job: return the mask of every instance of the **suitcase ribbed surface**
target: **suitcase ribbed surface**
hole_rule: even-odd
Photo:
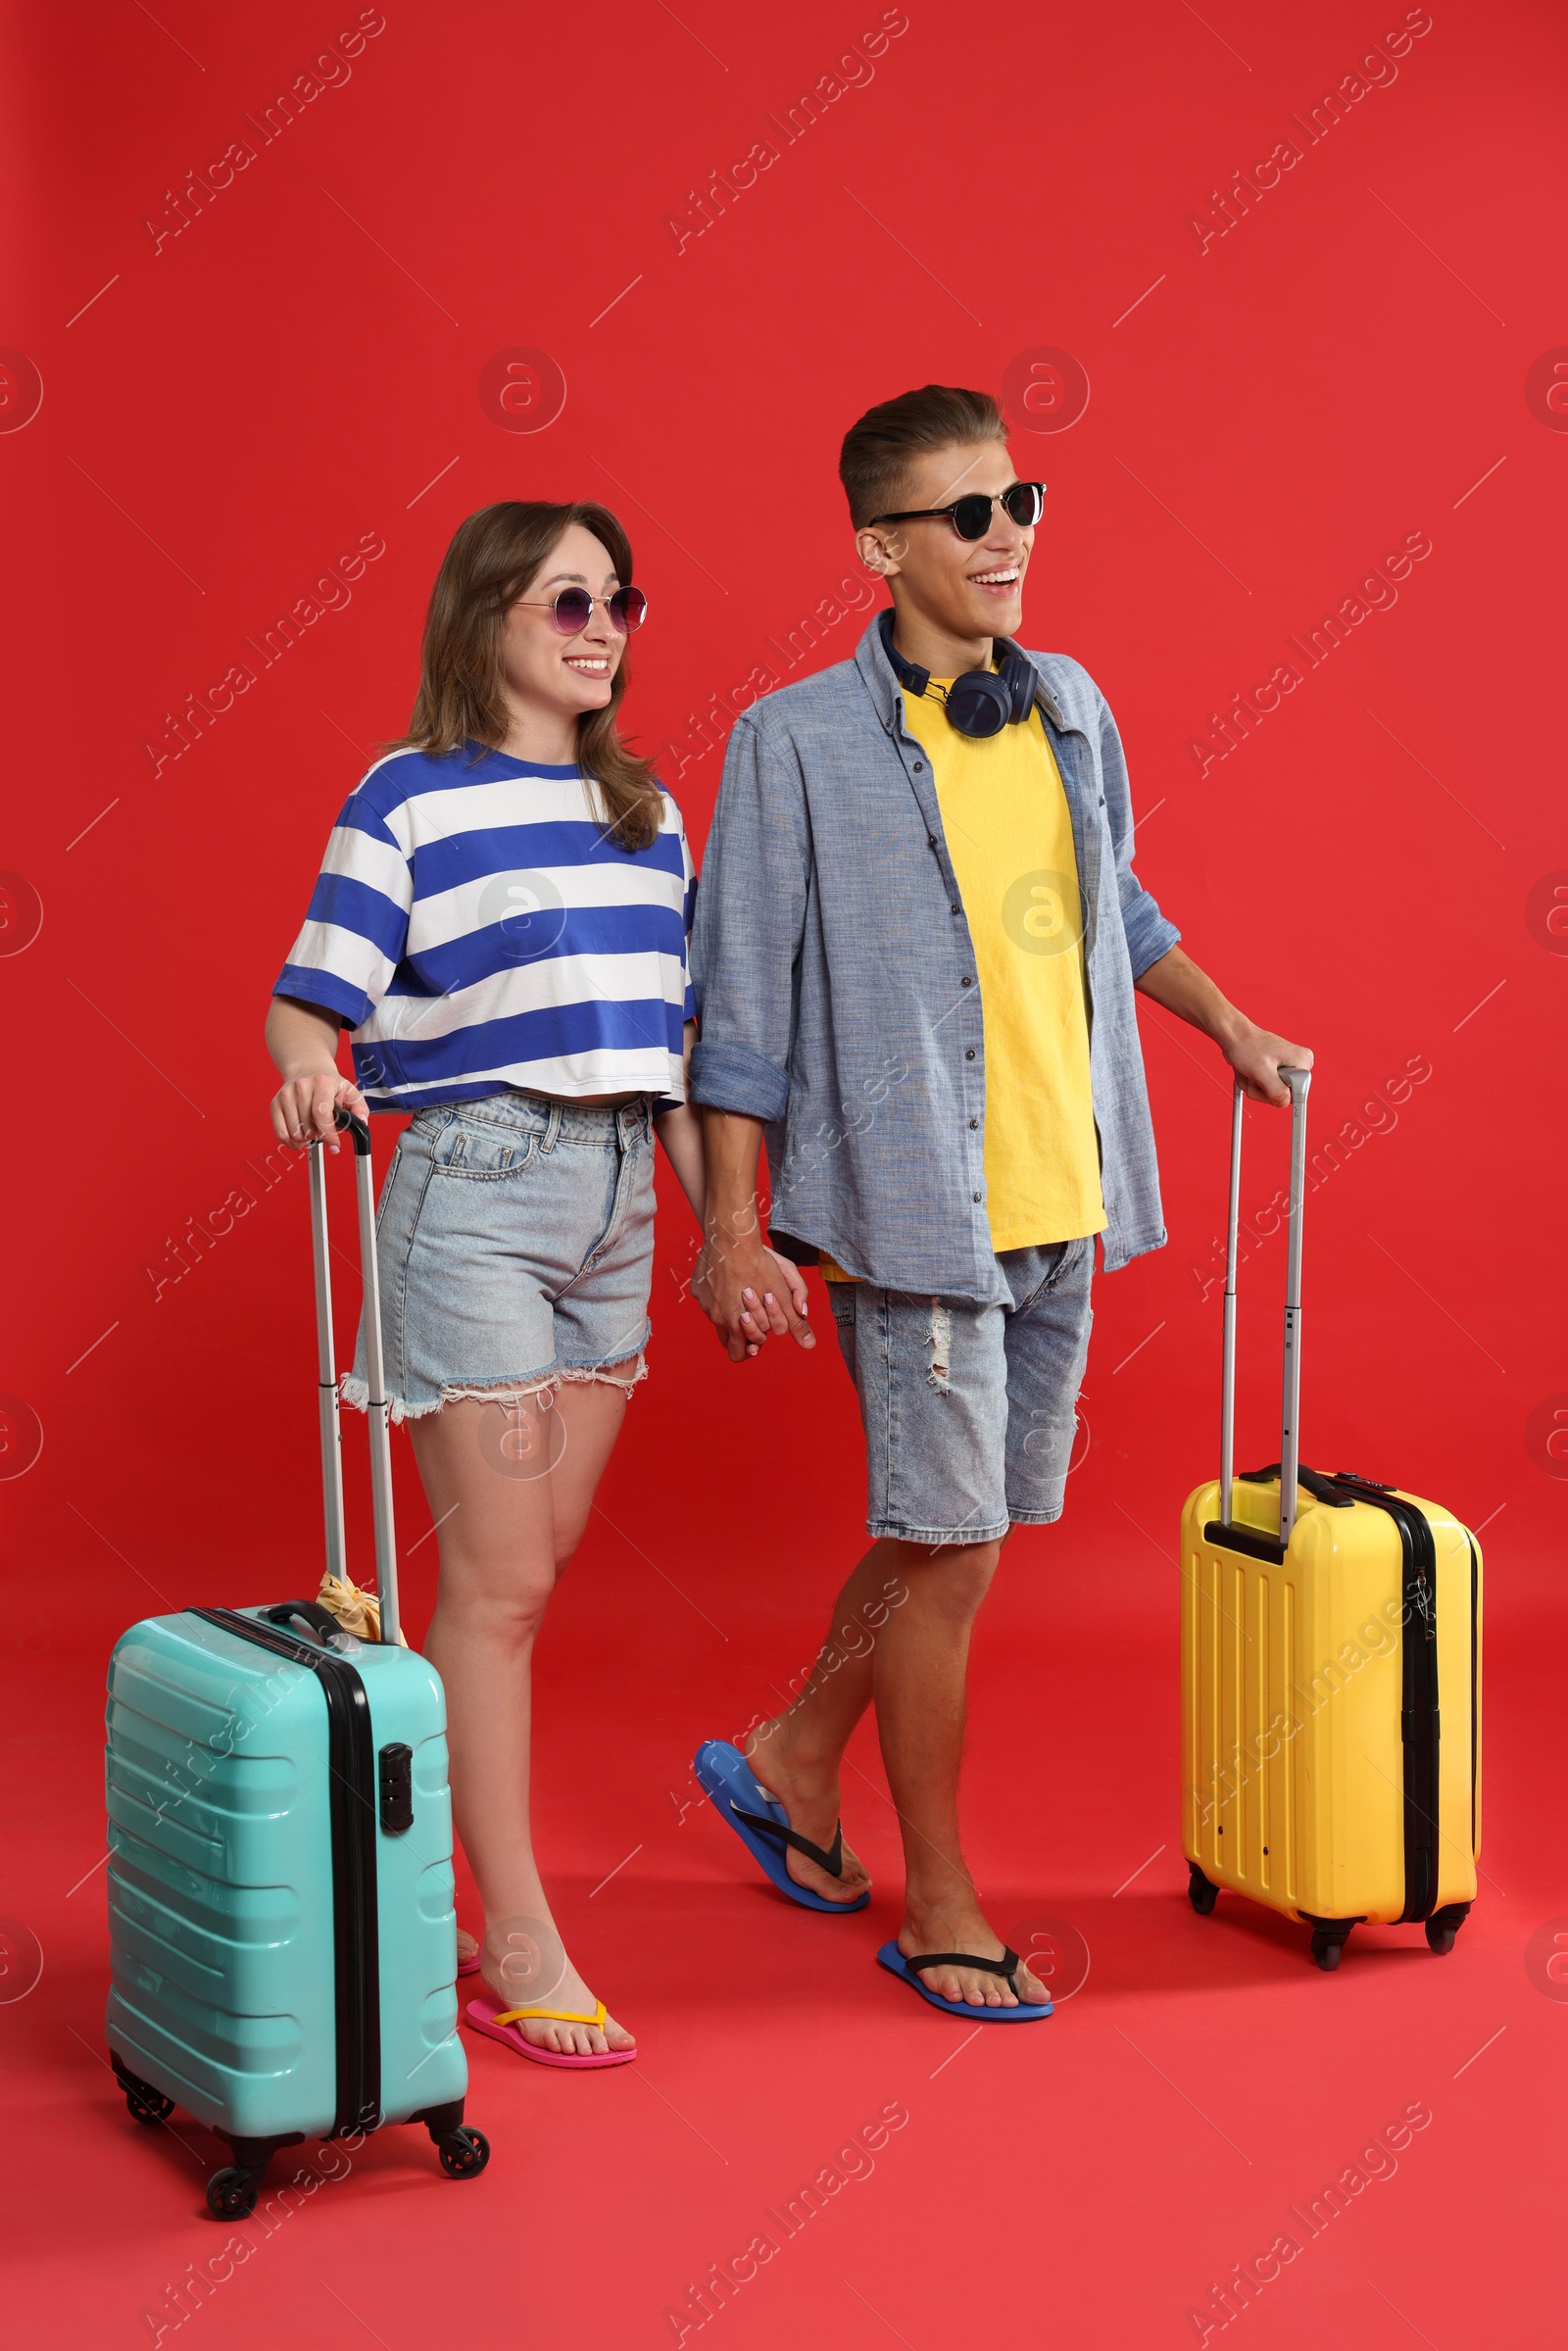
[[[1441,1505],[1417,1503],[1431,1530],[1436,1576],[1438,1817],[1407,1798],[1406,1750],[1414,1728],[1407,1703],[1407,1647],[1426,1648],[1427,1624],[1407,1603],[1407,1563],[1399,1526],[1387,1510],[1365,1501],[1332,1509],[1304,1493],[1285,1557],[1276,1561],[1212,1540],[1219,1489],[1212,1482],[1190,1496],[1181,1524],[1184,1852],[1212,1883],[1301,1918],[1393,1922],[1475,1898],[1479,1833],[1479,1545]],[[1235,1481],[1232,1510],[1243,1540],[1278,1530],[1278,1484]]]
[[[189,1613],[145,1621],[120,1641],[111,1666],[106,1769],[110,1831],[109,1894],[113,1979],[106,2029],[110,2047],[133,2071],[208,2125],[250,2137],[331,2131],[341,2113],[338,2018],[343,2012],[342,1887],[335,1884],[327,1706],[316,1673]],[[389,2121],[465,2094],[467,2068],[456,2032],[454,1886],[442,1691],[433,1671],[413,1652],[365,1644],[354,1661],[368,1697],[375,1748],[398,1741],[412,1749],[413,1819],[405,1832],[390,1836],[368,1819],[379,2113]]]

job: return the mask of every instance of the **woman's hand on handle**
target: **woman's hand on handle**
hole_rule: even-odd
[[[336,1016],[319,1007],[287,998],[272,998],[267,1023],[267,1045],[283,1082],[271,1101],[270,1113],[274,1135],[291,1148],[303,1149],[318,1139],[338,1150],[335,1112],[340,1107],[368,1119],[368,1107],[360,1089],[338,1069],[335,1057],[340,1026]]]
[[[292,1148],[302,1149],[320,1139],[334,1151],[340,1149],[334,1115],[339,1106],[366,1120],[368,1116],[368,1104],[359,1088],[334,1067],[323,1071],[305,1073],[286,1079],[271,1101],[270,1111],[274,1134]]]

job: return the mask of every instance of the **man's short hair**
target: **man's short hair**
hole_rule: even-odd
[[[986,392],[929,383],[871,408],[851,427],[842,444],[839,470],[856,529],[861,527],[879,514],[896,511],[904,505],[910,461],[926,452],[986,440],[1006,441],[1006,429],[998,402]]]

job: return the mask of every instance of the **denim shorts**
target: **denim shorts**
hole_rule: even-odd
[[[629,1389],[643,1375],[642,1350],[648,1338],[655,1205],[651,1102],[645,1095],[620,1105],[585,1106],[512,1093],[419,1110],[401,1137],[384,1185],[377,1215],[378,1266],[387,1390],[393,1421],[417,1417],[470,1395],[503,1403],[553,1392],[563,1380],[591,1380],[612,1366],[631,1365],[617,1383]],[[368,1397],[363,1319],[352,1373],[341,1383],[344,1400],[365,1409]]]
[[[868,1534],[929,1544],[995,1541],[1012,1524],[1050,1524],[1061,1515],[1092,1321],[1093,1237],[999,1253],[996,1260],[1012,1296],[1008,1307],[892,1292],[867,1283],[830,1282],[826,1286],[842,1353],[857,1387],[867,1451]]]

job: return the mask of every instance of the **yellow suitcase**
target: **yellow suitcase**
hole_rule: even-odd
[[[1355,1924],[1423,1922],[1430,1947],[1446,1954],[1476,1896],[1480,1827],[1480,1548],[1473,1535],[1444,1506],[1349,1472],[1324,1477],[1298,1463],[1301,1233],[1308,1071],[1281,1070],[1293,1096],[1281,1460],[1263,1471],[1234,1472],[1233,1437],[1242,1087],[1235,1088],[1224,1317],[1220,1475],[1189,1495],[1181,1524],[1183,1843],[1194,1908],[1206,1915],[1226,1887],[1311,1925],[1314,1962],[1333,1970]]]

